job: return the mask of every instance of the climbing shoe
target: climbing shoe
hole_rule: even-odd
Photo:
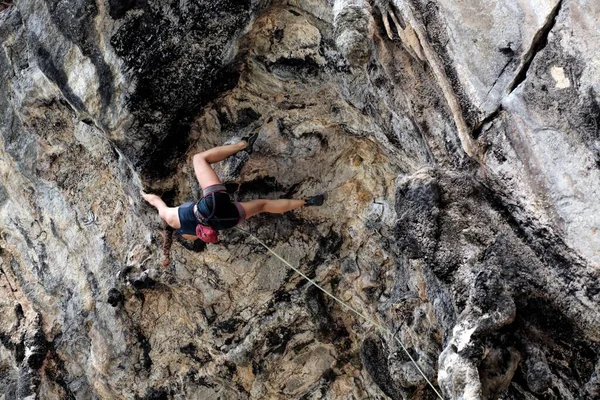
[[[245,149],[244,149],[248,154],[252,154],[253,150],[253,146],[255,142],[258,137],[258,132],[254,132],[244,137],[241,139],[247,143],[247,145]]]
[[[311,197],[305,200],[305,206],[320,206],[324,203],[325,197],[323,194],[319,194]]]

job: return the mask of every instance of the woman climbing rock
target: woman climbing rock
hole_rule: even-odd
[[[263,212],[280,214],[305,206],[319,206],[323,204],[324,195],[317,195],[305,200],[295,199],[283,199],[273,200],[261,199],[244,202],[236,202],[232,200],[211,165],[243,150],[251,154],[253,145],[259,133],[255,133],[244,138],[238,143],[216,147],[197,154],[193,156],[193,164],[196,177],[203,191],[203,197],[197,203],[188,202],[177,207],[168,207],[159,196],[140,192],[144,199],[157,209],[161,218],[186,239],[194,240],[199,238],[208,243],[214,243],[218,240],[217,231],[232,228],[245,220]]]

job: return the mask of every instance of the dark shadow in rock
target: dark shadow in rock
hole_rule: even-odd
[[[221,93],[234,87],[238,83],[239,72],[235,61],[226,66],[226,52],[237,35],[250,20],[250,1],[204,0],[186,4],[173,0],[167,0],[157,7],[152,2],[136,4],[140,12],[127,14],[111,42],[116,52],[135,75],[138,84],[129,99],[129,108],[136,118],[136,122],[123,142],[117,144],[142,174],[145,181],[159,180],[168,177],[176,167],[180,158],[188,149],[188,138],[191,123],[201,108]]]
[[[110,16],[114,19],[120,19],[124,17],[129,10],[137,9],[142,8],[147,5],[147,0],[109,0],[109,12]]]
[[[28,350],[28,357],[26,354],[27,364],[31,369],[35,370],[40,369],[46,357],[49,348],[48,343],[44,334],[41,327],[40,327],[35,330],[33,335],[25,340],[25,345]]]
[[[317,328],[317,337],[320,341],[334,344],[341,357],[348,349],[349,344],[346,340],[350,335],[341,321],[335,321],[331,314],[331,307],[338,305],[329,299],[323,292],[314,286],[309,286],[306,291],[305,298],[306,305],[312,320]]]
[[[306,290],[305,299],[306,304],[313,323],[317,326],[318,336],[322,338],[329,338],[333,324],[326,302],[325,296],[318,288],[311,286]]]
[[[150,388],[152,389],[148,389],[144,397],[143,396],[143,400],[169,400],[169,396],[170,392],[167,389],[163,388]]]
[[[201,365],[199,366],[201,367],[214,359],[212,357],[208,352],[202,350],[198,350],[197,345],[190,343],[181,347],[180,351]]]
[[[13,6],[13,1],[9,1],[4,1],[0,2],[0,12],[1,12]]]
[[[600,346],[589,343],[585,336],[562,312],[545,299],[529,299],[526,306],[518,310],[518,315],[524,316],[516,321],[518,328],[525,332],[519,336],[535,341],[535,345],[543,349],[552,349],[552,356],[547,359],[549,367],[553,374],[573,378],[568,380],[562,380],[572,386],[568,389],[578,394],[593,372],[600,353]],[[528,378],[524,377],[520,380],[526,382]],[[527,354],[526,349],[523,353]]]
[[[436,179],[432,175],[430,178],[417,181],[411,181],[399,186],[396,192],[395,210],[400,217],[394,229],[394,233],[398,244],[409,258],[421,258],[425,256],[432,257],[434,253],[437,240],[438,220],[441,204],[441,189]]]
[[[361,345],[360,350],[360,355],[363,365],[373,380],[382,391],[388,396],[394,400],[403,400],[405,391],[397,386],[391,377],[388,365],[387,356],[380,338],[371,336],[365,339]]]
[[[147,273],[143,273],[139,275],[139,276],[132,279],[131,282],[134,288],[138,290],[145,289],[151,289],[155,288],[156,284],[156,281],[150,277],[149,277]]]
[[[320,379],[307,390],[298,400],[309,400],[317,398],[325,398],[330,389],[331,385],[336,379],[336,375],[333,369],[327,369],[323,374]]]
[[[297,79],[300,77],[308,78],[317,76],[322,67],[310,56],[307,55],[303,58],[281,58],[272,63],[267,65],[268,70],[274,74],[274,75],[284,79]]]
[[[63,393],[61,393],[61,399],[69,400],[73,400],[77,399],[77,394],[72,391],[68,383],[69,375],[66,369],[64,360],[57,353],[53,343],[49,343],[49,350],[44,367],[44,372],[46,376],[50,381],[55,383],[62,389]],[[86,381],[85,384],[80,384],[80,393],[90,387]]]
[[[94,39],[98,37],[94,20],[98,13],[98,10],[94,2],[80,1],[46,0],[52,21],[66,38],[79,46],[83,55],[89,58],[95,68],[98,75],[99,91],[103,113],[111,105],[114,95],[114,90],[115,86],[113,73]]]
[[[136,334],[136,338],[138,343],[141,348],[142,352],[142,365],[145,370],[150,372],[153,362],[150,356],[151,348],[150,342],[140,329]]]
[[[266,340],[265,342],[266,350],[264,354],[266,356],[269,354],[283,354],[287,347],[287,345],[294,335],[290,329],[286,327],[279,327],[271,331],[266,334]]]
[[[119,290],[115,288],[111,288],[108,293],[107,300],[108,303],[113,307],[118,307],[118,306],[123,304],[125,299],[123,295]]]
[[[246,127],[261,118],[261,114],[257,112],[251,108],[247,107],[240,109],[237,113],[236,120],[232,121],[227,114],[218,110],[217,111],[218,118],[221,125],[221,131],[223,132],[232,131],[239,135],[239,130]]]
[[[25,344],[23,339],[21,336],[21,341],[18,342],[14,344],[15,359],[17,363],[21,363],[25,358]]]
[[[70,106],[74,107],[79,112],[87,112],[87,108],[83,102],[73,91],[68,82],[68,78],[65,71],[58,67],[59,64],[46,48],[44,48],[37,38],[32,34],[29,40],[39,67],[46,76],[59,87],[66,100],[68,101]]]
[[[338,233],[332,230],[330,230],[327,235],[321,237],[318,242],[318,247],[315,255],[313,259],[310,263],[310,266],[315,268],[319,266],[325,262],[330,259],[339,257],[342,244],[343,244],[343,237]]]
[[[19,370],[19,375],[17,383],[16,394],[16,399],[36,398],[36,394],[38,390],[41,380],[38,372],[30,368],[26,365],[22,365]]]
[[[192,241],[185,239],[179,235],[175,236],[177,242],[181,244],[184,248],[190,251],[197,253],[203,252],[206,248],[207,244],[203,241],[199,239]]]
[[[232,318],[227,320],[216,323],[212,328],[216,336],[220,336],[223,334],[231,334],[237,331],[238,327],[245,321],[237,318]]]
[[[265,312],[265,316],[271,315],[281,307],[285,307],[285,305],[278,303],[289,303],[291,300],[291,296],[289,292],[284,288],[280,288],[273,293],[272,297],[269,301],[266,306],[267,311]],[[291,273],[286,276],[286,281],[291,277]]]
[[[4,205],[9,198],[9,195],[6,189],[3,185],[0,184],[0,206]]]
[[[238,196],[242,198],[246,197],[251,198],[265,198],[270,195],[270,199],[276,193],[286,192],[287,188],[277,182],[276,178],[269,176],[264,176],[253,180],[241,183],[237,192]]]

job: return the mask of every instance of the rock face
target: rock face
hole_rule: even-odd
[[[600,207],[597,200],[600,187],[600,3],[590,0],[503,1],[393,0],[195,1],[25,0],[0,3],[0,399],[209,399],[362,399],[366,398],[433,399],[437,397],[392,336],[377,331],[297,276],[240,230],[222,232],[220,244],[201,247],[179,239],[173,244],[170,267],[162,269],[161,221],[137,193],[143,188],[160,194],[170,206],[198,198],[201,192],[190,164],[194,153],[259,131],[254,154],[241,153],[215,167],[235,199],[305,197],[322,191],[328,198],[324,206],[252,218],[243,226],[334,294],[392,331],[446,399],[591,399],[600,397]]]

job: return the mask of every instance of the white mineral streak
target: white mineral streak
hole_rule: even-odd
[[[556,82],[556,88],[563,89],[567,88],[571,86],[571,83],[567,77],[566,77],[564,68],[560,67],[553,66],[551,69],[551,74],[554,79]]]

